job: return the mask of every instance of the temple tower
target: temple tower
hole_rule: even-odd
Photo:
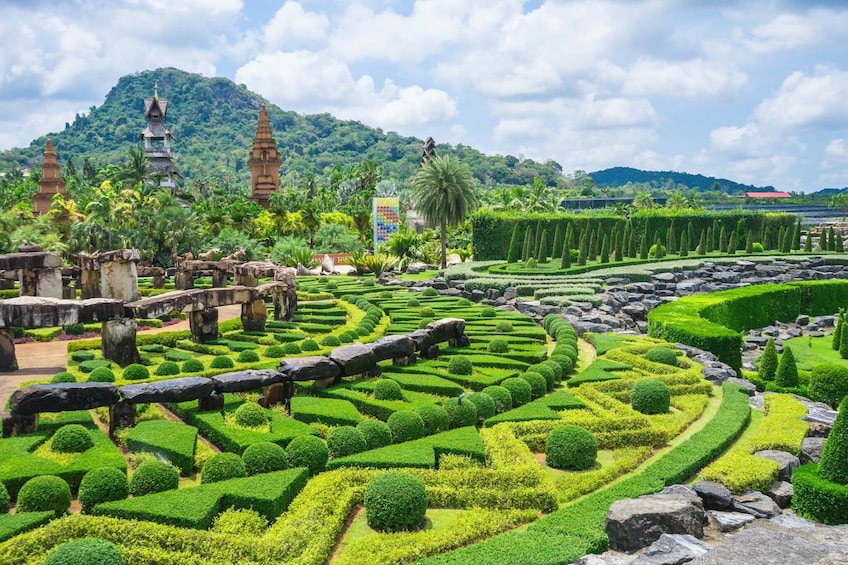
[[[53,196],[57,193],[67,195],[66,184],[61,175],[61,167],[57,160],[57,154],[51,141],[49,138],[46,143],[44,154],[44,160],[42,166],[42,176],[38,183],[38,191],[35,196],[35,213],[38,215],[46,214],[49,210],[51,205]]]
[[[176,139],[164,124],[168,108],[168,100],[158,98],[158,83],[154,88],[154,97],[144,100],[145,117],[149,122],[138,138],[144,141],[144,151],[150,162],[150,172],[161,174],[160,186],[171,188],[176,186],[176,178],[181,176],[173,161],[175,156],[172,144]]]
[[[272,134],[270,122],[265,105],[262,105],[260,109],[256,134],[251,151],[249,155],[248,162],[251,172],[251,200],[268,209],[271,195],[277,191],[280,185],[279,170],[282,163],[282,158]]]
[[[421,167],[431,158],[436,156],[436,144],[432,137],[428,136],[423,145],[422,157],[418,167]]]

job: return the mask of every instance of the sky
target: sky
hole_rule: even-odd
[[[326,112],[400,134],[475,147],[483,152],[559,162],[566,173],[619,166],[700,173],[754,185],[801,192],[848,185],[848,1],[716,0],[357,0],[0,0],[0,150],[29,145],[34,138],[62,129],[77,114],[99,104],[121,76],[164,66],[233,79],[286,110],[302,113]]]

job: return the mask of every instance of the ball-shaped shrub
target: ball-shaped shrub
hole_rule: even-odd
[[[419,439],[425,435],[425,429],[423,420],[420,415],[412,410],[401,410],[391,414],[387,420],[387,424],[391,431],[394,443],[399,443],[412,440]]]
[[[471,361],[468,357],[461,355],[453,355],[450,359],[448,367],[448,372],[455,375],[471,375],[473,371],[473,366]]]
[[[313,339],[307,338],[301,342],[301,347],[302,351],[315,351],[320,350],[319,344]]]
[[[501,386],[505,388],[510,392],[512,399],[512,406],[517,407],[526,404],[532,399],[532,388],[529,382],[519,377],[510,377],[501,382]]]
[[[591,433],[582,427],[571,425],[567,425],[555,429],[548,435],[545,446],[546,462],[551,467],[565,469],[581,470],[586,469],[594,465],[597,456],[598,446],[596,439]]]
[[[549,365],[539,363],[530,366],[526,371],[535,373],[541,375],[545,381],[547,390],[553,387],[555,383],[561,380],[560,370],[557,365],[555,369]]]
[[[152,460],[143,462],[139,465],[131,476],[130,485],[130,493],[136,496],[140,496],[170,490],[177,489],[179,485],[179,477],[178,470],[174,467],[158,460]]]
[[[0,481],[0,514],[4,514],[8,512],[10,505],[10,496],[4,484]]]
[[[329,347],[336,347],[341,345],[341,341],[339,337],[334,335],[328,335],[321,340],[321,345]]]
[[[506,411],[512,409],[512,396],[509,390],[500,385],[492,385],[484,388],[482,391],[491,397],[495,405],[496,413],[501,413]]]
[[[514,330],[512,323],[508,321],[504,320],[499,322],[496,326],[495,330],[500,333],[510,333]]]
[[[756,253],[760,253],[764,251],[764,247],[761,243],[757,242],[753,242],[752,245],[752,252]]]
[[[578,356],[578,352],[576,347],[568,343],[558,343],[555,350],[557,354],[565,355],[572,361],[572,365],[576,363]]]
[[[274,345],[268,347],[263,354],[264,357],[274,359],[282,358],[286,355],[284,347],[280,345]]]
[[[406,306],[409,308],[416,308],[420,306],[420,302],[415,298],[411,298],[407,301]]]
[[[248,476],[288,469],[288,464],[285,450],[280,446],[274,443],[264,441],[251,444],[243,451],[242,458]]]
[[[519,376],[521,378],[530,384],[531,390],[531,398],[539,398],[545,395],[547,388],[547,382],[544,376],[534,371],[526,371]]]
[[[446,410],[441,406],[430,404],[418,406],[415,410],[421,417],[424,423],[426,436],[446,431],[449,429],[449,416]]]
[[[232,368],[235,366],[233,360],[229,356],[225,355],[221,355],[214,357],[210,364],[210,367],[215,369]]]
[[[343,332],[339,334],[339,338],[340,342],[345,344],[354,342],[359,336],[356,332],[349,330]]]
[[[64,371],[56,374],[51,378],[51,383],[65,383],[76,382],[76,378],[73,374],[69,372]]]
[[[565,376],[569,375],[573,370],[573,365],[572,360],[568,356],[560,354],[555,354],[550,357],[550,361],[557,363],[559,365],[562,375]]]
[[[327,437],[327,444],[329,456],[335,458],[343,457],[364,451],[368,448],[365,439],[360,431],[355,426],[338,426],[330,432]]]
[[[389,472],[377,476],[370,480],[366,488],[363,499],[367,522],[370,527],[381,531],[394,532],[415,529],[423,523],[427,507],[427,497],[425,487],[421,480],[410,474],[399,472]]]
[[[201,472],[201,483],[204,484],[217,482],[247,476],[246,467],[241,457],[235,453],[227,452],[222,452],[216,454],[203,465]]]
[[[488,394],[484,392],[471,392],[464,397],[464,401],[471,402],[476,408],[478,419],[481,421],[485,420],[495,415],[496,411],[496,407],[494,399]]]
[[[255,402],[245,402],[236,409],[234,413],[234,420],[237,425],[245,427],[259,427],[267,425],[268,417],[264,408]]]
[[[180,370],[179,366],[176,362],[172,361],[164,361],[154,370],[154,375],[159,376],[170,376],[179,374]]]
[[[129,494],[129,485],[127,477],[123,471],[113,467],[100,467],[88,471],[83,477],[80,484],[78,495],[78,499],[83,508],[83,512],[88,512],[98,503],[125,499]]]
[[[497,313],[495,309],[491,307],[486,307],[481,310],[480,315],[483,318],[492,318],[496,317]]]
[[[86,361],[94,359],[95,355],[89,351],[78,351],[71,353],[70,357],[74,361],[79,363],[80,362]]]
[[[390,445],[393,439],[391,430],[385,422],[373,419],[364,419],[357,424],[357,429],[361,432],[366,443],[367,449],[373,449]]]
[[[665,347],[655,347],[648,350],[645,354],[645,358],[653,362],[660,363],[672,366],[677,366],[677,356],[675,350]]]
[[[125,565],[125,561],[122,556],[118,547],[113,542],[97,538],[78,538],[61,544],[53,548],[42,561],[42,565]]]
[[[668,387],[664,382],[654,379],[645,379],[637,382],[634,386],[631,392],[631,405],[633,409],[641,413],[650,415],[655,414],[660,414],[668,412],[670,405],[670,393]]]
[[[495,338],[490,341],[487,347],[487,351],[491,353],[507,353],[509,350],[509,342],[505,339],[499,338]]]
[[[431,318],[435,317],[435,313],[433,309],[430,307],[425,307],[421,308],[419,313],[420,317],[425,318]]]
[[[289,467],[307,467],[311,475],[315,475],[325,469],[329,456],[328,447],[324,440],[315,436],[307,435],[299,436],[290,442],[286,450]]]
[[[431,320],[429,319],[421,319],[418,324],[417,328],[420,329],[426,329],[431,322]]]
[[[287,342],[283,347],[286,354],[291,355],[295,355],[301,353],[301,347],[297,343],[293,342]]]
[[[68,483],[59,477],[50,475],[40,475],[29,480],[19,489],[16,506],[16,513],[27,512],[53,511],[58,516],[67,512],[71,503],[71,491]]]
[[[51,450],[60,453],[81,453],[94,446],[90,431],[80,424],[68,424],[59,428],[53,435],[51,445]]]
[[[437,294],[439,294],[437,290],[431,287],[427,287],[422,293],[423,296],[430,297],[434,297],[439,295]]]
[[[114,382],[115,378],[114,374],[109,368],[103,367],[98,367],[90,373],[88,378],[88,382]]]
[[[147,367],[143,365],[134,363],[129,365],[124,369],[123,374],[123,378],[126,380],[141,380],[146,379],[150,377],[149,371]]]
[[[381,379],[375,383],[374,390],[374,397],[379,400],[403,400],[403,395],[402,390],[399,383],[391,379]]]
[[[259,361],[259,357],[258,353],[254,350],[244,350],[239,353],[237,360],[240,363],[254,363]]]
[[[810,397],[814,400],[824,402],[834,408],[838,408],[841,401],[848,393],[848,368],[838,364],[832,363],[825,363],[813,367],[810,379],[809,391]]]
[[[192,358],[183,362],[181,369],[183,373],[195,373],[203,371],[205,367],[199,359]]]
[[[444,408],[448,414],[449,418],[449,429],[476,425],[478,417],[476,405],[463,397],[451,398],[442,403]]]

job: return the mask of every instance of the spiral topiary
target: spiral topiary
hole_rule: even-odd
[[[165,361],[159,365],[154,372],[154,375],[159,376],[169,376],[176,375],[180,373],[180,369],[177,363],[173,361]]]
[[[547,382],[544,376],[534,371],[527,370],[519,376],[521,378],[530,384],[531,390],[531,398],[539,398],[545,395],[547,388]]]
[[[301,342],[301,347],[302,351],[315,351],[320,350],[319,344],[313,339],[307,338]]]
[[[113,373],[110,368],[104,367],[98,367],[90,373],[88,378],[88,382],[115,382],[115,377]]]
[[[255,402],[245,402],[236,409],[234,413],[234,420],[236,424],[240,426],[253,428],[260,427],[267,425],[268,420],[268,416],[264,408]]]
[[[471,361],[468,357],[461,355],[455,355],[450,358],[448,369],[448,373],[456,375],[471,375],[473,371],[473,366]]]
[[[430,435],[446,431],[449,429],[449,416],[445,409],[441,406],[430,404],[426,404],[415,408],[415,412],[419,414],[424,422],[425,434]]]
[[[374,397],[379,400],[403,400],[403,394],[399,383],[391,379],[381,379],[375,383],[373,391],[374,393]]]
[[[125,561],[122,556],[119,549],[114,543],[98,538],[80,538],[65,542],[53,548],[41,563],[45,565],[125,565]]]
[[[676,367],[677,365],[677,356],[675,350],[665,347],[654,347],[645,352],[645,358],[650,361]]]
[[[241,457],[235,453],[227,452],[222,452],[216,454],[203,465],[201,472],[201,483],[204,484],[218,482],[234,478],[247,477],[246,467]]]
[[[4,484],[0,481],[0,514],[4,514],[7,513],[10,507],[10,496]]]
[[[264,441],[251,444],[243,451],[242,458],[248,476],[288,469],[288,464],[285,450],[280,446],[271,442]]]
[[[94,446],[89,430],[79,424],[68,424],[59,428],[53,435],[50,447],[52,451],[60,453],[81,453]]]
[[[450,398],[443,403],[444,408],[448,414],[449,418],[449,425],[450,429],[476,425],[478,417],[476,405],[461,396],[460,398]]]
[[[488,394],[484,392],[471,392],[464,397],[464,400],[472,403],[476,408],[478,419],[483,421],[495,415],[496,411],[496,407],[494,399]]]
[[[825,363],[813,367],[810,379],[809,394],[811,399],[824,402],[837,410],[840,403],[845,396],[848,395],[848,368],[839,364],[831,363]]]
[[[502,386],[496,385],[491,385],[483,389],[482,392],[487,394],[492,398],[495,405],[496,413],[501,413],[506,411],[512,409],[512,396],[509,390]]]
[[[377,476],[370,480],[365,490],[363,501],[365,509],[367,522],[370,527],[381,531],[394,532],[415,529],[423,523],[427,507],[427,496],[424,484],[420,479],[407,473],[397,472],[389,472]]]
[[[401,410],[395,412],[388,417],[387,424],[391,431],[393,440],[396,443],[419,439],[424,436],[425,432],[424,422],[419,414],[411,410]]]
[[[203,371],[205,367],[199,359],[192,358],[183,362],[181,369],[183,373],[195,373]]]
[[[385,422],[373,419],[366,419],[359,422],[356,427],[361,432],[366,443],[367,449],[373,449],[390,445],[393,439],[391,430]]]
[[[327,437],[327,444],[329,456],[335,458],[343,457],[364,451],[368,448],[364,437],[360,431],[355,427],[351,426],[339,426],[332,430]]]
[[[123,379],[128,380],[141,380],[146,379],[150,377],[149,371],[147,367],[143,365],[134,363],[129,365],[124,369],[123,374]]]
[[[519,377],[510,377],[501,382],[501,386],[505,388],[510,392],[512,399],[512,406],[517,407],[526,404],[532,399],[532,388],[529,382]]]
[[[645,379],[637,382],[634,386],[631,392],[631,405],[633,409],[641,413],[650,415],[657,414],[662,414],[668,412],[670,405],[670,393],[668,387],[664,382],[654,379]]]
[[[129,485],[127,477],[121,470],[113,467],[100,467],[88,471],[83,477],[80,484],[78,495],[78,499],[83,508],[83,512],[88,512],[98,503],[125,499],[129,494]]]
[[[65,371],[55,374],[51,379],[51,383],[66,383],[77,382],[76,377],[72,373]]]
[[[548,465],[555,468],[579,470],[587,469],[594,465],[597,456],[598,446],[597,441],[591,433],[582,427],[571,425],[555,428],[547,437],[545,447],[546,461]]]
[[[502,338],[495,338],[490,341],[487,347],[487,351],[491,353],[507,353],[509,350],[509,344],[507,340]]]
[[[71,503],[71,491],[68,483],[59,477],[51,475],[41,475],[28,480],[21,488],[18,493],[16,505],[16,513],[27,512],[53,511],[57,517],[67,512]]]
[[[179,475],[177,469],[159,460],[151,460],[143,462],[139,465],[131,476],[130,485],[130,493],[134,496],[141,496],[154,493],[177,489],[179,485]]]
[[[290,467],[307,467],[311,475],[315,475],[325,469],[329,457],[329,453],[327,445],[323,440],[315,436],[307,435],[299,436],[290,442],[286,450],[288,463]]]

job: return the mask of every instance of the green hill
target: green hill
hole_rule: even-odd
[[[87,159],[97,166],[119,162],[138,142],[138,135],[145,126],[143,99],[152,96],[154,83],[158,83],[159,97],[170,100],[166,124],[176,137],[177,165],[187,182],[214,176],[234,176],[240,180],[250,179],[246,160],[255,132],[260,104],[266,103],[277,143],[283,157],[282,171],[320,173],[337,163],[348,166],[371,158],[382,164],[387,178],[406,179],[414,173],[420,161],[423,140],[369,127],[359,122],[339,120],[328,114],[304,115],[282,110],[246,88],[225,78],[209,78],[172,68],[165,68],[123,76],[110,91],[101,106],[91,108],[86,115],[78,115],[60,132],[49,133],[33,141],[29,147],[11,149],[0,154],[0,171],[21,167],[37,167],[47,137],[52,139],[62,163],[71,158],[77,168]],[[437,153],[453,153],[463,160],[482,183],[526,185],[539,176],[551,187],[565,183],[561,168],[555,161],[539,163],[510,156],[487,156],[470,147],[439,144]]]
[[[598,187],[620,187],[628,183],[639,184],[646,183],[655,188],[673,188],[680,184],[692,189],[697,189],[701,191],[713,190],[730,193],[735,193],[753,191],[775,191],[773,186],[761,187],[742,184],[726,179],[672,171],[647,171],[626,167],[615,167],[590,173],[589,175]]]

